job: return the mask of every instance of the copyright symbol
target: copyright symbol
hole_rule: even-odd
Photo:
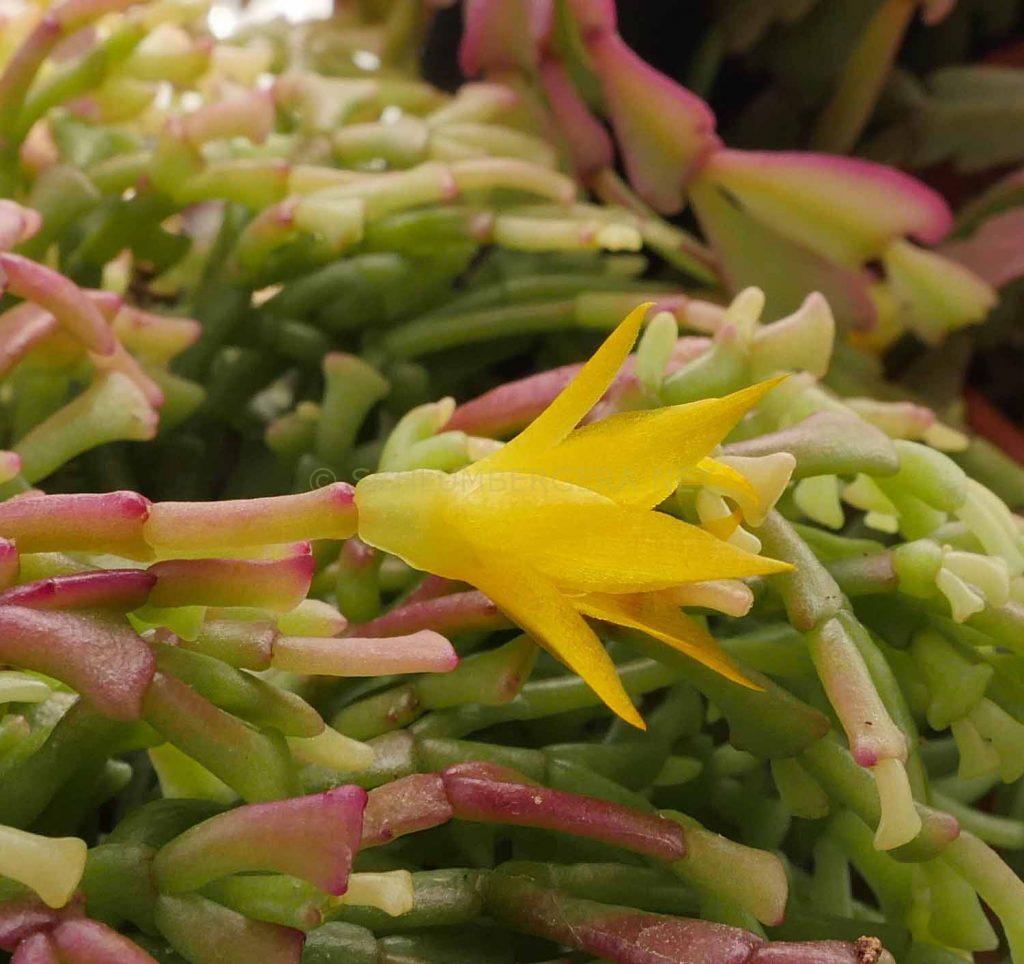
[[[337,481],[336,474],[332,470],[326,467],[317,468],[310,476],[309,481],[309,489],[314,490],[332,484]]]

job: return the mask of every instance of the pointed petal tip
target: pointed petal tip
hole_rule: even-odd
[[[611,707],[623,720],[644,733],[647,729],[647,724],[635,707],[630,702],[628,711],[624,708],[618,709]]]
[[[610,334],[572,380],[537,418],[503,448],[463,470],[471,474],[482,472],[515,471],[524,459],[548,451],[565,439],[609,389],[628,357],[637,339],[645,318],[654,302],[644,302],[632,310]]]
[[[631,332],[632,336],[621,359],[623,364],[634,346],[647,315],[655,306],[655,301],[645,301],[633,308],[608,336],[602,345],[610,343],[614,339],[619,342],[620,352],[622,343]]]
[[[755,692],[764,692],[766,687],[752,680],[739,670],[736,675],[727,677],[737,684]]]

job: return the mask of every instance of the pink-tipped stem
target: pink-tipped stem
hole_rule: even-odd
[[[90,352],[90,359],[99,371],[108,372],[119,372],[131,380],[141,391],[147,402],[156,409],[162,407],[164,400],[163,392],[155,382],[147,375],[138,362],[120,343],[115,341],[113,348],[107,355]]]
[[[285,613],[294,608],[307,596],[316,562],[309,553],[271,560],[219,559],[192,559],[168,560],[152,565],[148,570],[157,578],[148,601],[156,606],[196,605],[257,607]]]
[[[424,630],[407,636],[362,638],[350,637],[307,637],[281,636],[274,645],[272,667],[306,674],[342,677],[363,677],[407,673],[445,673],[456,669],[459,659],[447,638],[433,631]]]
[[[474,77],[482,73],[490,74],[512,71],[529,73],[536,67],[538,55],[537,39],[547,33],[550,20],[550,0],[466,0],[463,10],[463,33],[459,53],[460,65],[465,76]]]
[[[101,289],[85,289],[85,294],[102,313],[108,321],[112,321],[124,304],[124,300],[121,296],[114,292]]]
[[[13,201],[5,199],[0,199],[0,251],[7,251],[35,235],[42,225],[41,215],[33,209],[25,207]]]
[[[77,901],[68,907],[57,910],[48,906],[39,898],[32,896],[0,902],[0,950],[11,952],[23,941],[38,931],[50,929],[70,913],[80,913],[80,902]]]
[[[429,574],[423,578],[418,586],[405,597],[404,604],[410,604],[440,597],[460,590],[465,584],[443,577]]]
[[[4,589],[14,584],[20,574],[20,556],[14,543],[4,539],[0,539],[0,589]]]
[[[340,557],[343,570],[348,573],[364,572],[375,569],[380,565],[380,554],[376,549],[355,536],[346,540],[341,549]]]
[[[0,594],[0,606],[11,605],[40,610],[83,609],[109,609],[126,612],[144,605],[156,580],[152,574],[143,570],[129,569],[116,569],[57,576],[16,586]]]
[[[39,20],[7,62],[0,78],[0,130],[5,134],[14,125],[26,94],[40,67],[62,36],[62,27],[55,14],[51,11]],[[0,136],[0,146],[4,146],[7,138]]]
[[[343,539],[354,535],[356,524],[354,491],[350,485],[338,482],[302,494],[217,502],[159,502],[152,506],[145,529],[145,535],[150,544],[162,552],[209,550],[214,552],[251,546],[285,543],[306,539]]]
[[[684,206],[688,182],[721,144],[715,133],[715,117],[705,102],[647,64],[614,32],[597,32],[588,38],[588,48],[601,81],[607,107],[630,181],[639,195],[661,213],[675,213]]]
[[[68,49],[74,49],[76,42],[72,34],[108,13],[118,11],[139,2],[139,0],[65,0],[65,2],[49,7],[7,62],[0,78],[0,129],[5,132],[14,125],[26,94],[43,63],[62,42],[68,43]],[[90,39],[86,32],[86,42]],[[0,137],[0,146],[4,139]]]
[[[193,319],[160,315],[120,303],[112,315],[105,313],[112,321],[115,332],[127,349],[139,357],[154,363],[166,363],[196,342],[202,331],[202,325]]]
[[[609,908],[605,914],[577,925],[571,942],[573,946],[624,964],[658,964],[662,961],[672,961],[676,964],[748,964],[751,955],[762,942],[757,936],[745,930],[714,922]],[[798,964],[797,958],[789,964]],[[812,964],[809,960],[800,964]]]
[[[572,83],[563,66],[555,61],[547,61],[541,66],[540,75],[548,102],[559,128],[565,135],[564,139],[578,176],[586,183],[598,171],[611,167],[614,163],[614,150],[610,135],[592,114]]]
[[[549,405],[578,374],[583,365],[573,364],[549,370],[501,385],[457,407],[445,428],[490,437],[499,437],[511,434],[527,424]]]
[[[60,340],[59,348],[61,357],[68,356],[68,362],[75,361],[82,350],[79,342],[63,331],[56,317],[50,312],[36,304],[28,301],[16,305],[0,315],[0,376],[6,374],[35,348],[47,346],[57,350],[57,345],[52,343]],[[113,320],[124,301],[119,296],[111,292],[96,290],[86,290],[85,294],[109,321]]]
[[[148,515],[150,504],[146,498],[134,492],[120,491],[100,494],[28,494],[0,503],[0,534],[15,543],[21,553],[65,551],[103,552],[143,560],[151,558],[152,553],[142,537],[144,523]]]
[[[612,33],[617,29],[617,12],[614,0],[568,0],[567,6],[581,33],[585,39],[601,34]]]
[[[445,635],[476,630],[491,630],[508,626],[508,621],[489,598],[477,591],[454,593],[405,603],[366,623],[350,628],[350,634],[365,637],[384,637],[405,635],[423,630],[432,630]]]
[[[468,761],[451,767],[446,772],[453,776],[532,786],[541,786],[538,781],[509,766],[497,763],[484,761]]]
[[[358,849],[367,794],[356,786],[340,786],[323,793],[266,803],[248,804],[208,819],[175,838],[158,852],[152,865],[155,881],[162,892],[177,893],[198,889],[209,882],[232,873],[260,871],[287,874],[306,880],[330,895],[345,894],[354,853]]]
[[[7,278],[7,290],[19,297],[37,304],[54,315],[60,324],[78,339],[89,350],[99,355],[110,355],[118,344],[113,332],[102,313],[84,291],[64,276],[41,264],[19,255],[8,252],[0,252],[0,270]]]
[[[180,132],[196,148],[211,140],[238,137],[244,137],[256,143],[263,143],[272,131],[275,118],[275,108],[269,91],[253,90],[209,103],[181,119]]]
[[[883,948],[877,938],[864,937],[853,942],[835,941],[787,942],[782,941],[769,943],[756,949],[748,964],[864,964],[869,961],[875,964],[892,964],[893,959]]]
[[[91,700],[100,712],[117,720],[134,720],[140,717],[143,697],[155,673],[155,659],[149,647],[127,625],[68,612],[49,612],[8,605],[0,607],[0,661],[46,674],[61,680]]]
[[[36,347],[55,335],[60,327],[55,317],[44,309],[30,302],[23,302],[9,309],[0,316],[0,376],[5,375],[11,370]]]
[[[20,456],[15,452],[7,450],[0,450],[0,482],[7,482],[12,480],[20,473],[22,466],[22,461]]]
[[[61,27],[64,33],[68,34],[110,13],[115,13],[137,4],[141,0],[65,0],[51,8],[50,14]]]
[[[953,227],[952,212],[942,196],[919,180],[894,168],[859,158],[800,151],[745,151],[726,149],[715,153],[707,173],[756,212],[765,210],[759,196],[772,196],[793,205],[793,219],[799,222],[801,208],[808,209],[808,230],[820,231],[825,245],[829,244],[828,234],[850,231],[869,237],[879,244],[891,238],[909,236],[929,245],[939,243]],[[824,208],[829,211],[829,221],[814,222]],[[812,244],[817,233],[800,237],[804,243]],[[782,234],[789,234],[786,224],[780,223],[777,228]]]
[[[747,930],[710,921],[654,913],[577,898],[543,886],[529,878],[499,869],[486,886],[489,908],[504,924],[619,964],[821,964],[894,964],[894,959],[875,937],[862,937],[854,941],[769,942]]]
[[[997,214],[986,220],[969,238],[948,242],[941,247],[941,253],[965,266],[995,287],[1000,287],[1024,275],[1024,208],[1016,207]]]
[[[505,823],[554,830],[594,839],[655,858],[669,861],[681,859],[687,853],[682,827],[657,815],[577,794],[491,777],[476,764],[465,764],[449,768],[442,773],[446,791],[456,818],[475,821]]]
[[[487,437],[503,437],[511,435],[524,427],[544,410],[578,374],[582,365],[572,364],[541,372],[502,385],[458,406],[444,428]],[[605,402],[610,402],[628,392],[637,385],[634,356],[630,356],[603,397],[590,415],[597,413]],[[679,340],[666,372],[670,373],[707,350],[708,342],[705,338],[685,337]],[[669,310],[680,315],[686,308],[667,297],[657,303],[652,315],[658,310]]]

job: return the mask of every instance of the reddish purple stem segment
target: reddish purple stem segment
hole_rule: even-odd
[[[513,771],[480,763],[467,763],[448,768],[442,774],[447,795],[457,818],[482,822],[503,823],[554,830],[590,838],[661,860],[672,861],[681,859],[686,853],[684,833],[680,826],[657,815],[581,795],[530,784]]]

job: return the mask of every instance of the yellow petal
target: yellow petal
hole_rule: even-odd
[[[681,484],[710,487],[742,504],[757,505],[761,501],[757,492],[746,477],[730,466],[711,458],[702,458],[697,464],[684,472],[680,479]]]
[[[702,527],[717,538],[723,540],[729,540],[738,527],[742,519],[740,509],[734,509],[724,516],[717,518],[710,518],[702,520]]]
[[[573,603],[580,612],[587,616],[645,632],[733,681],[752,689],[760,688],[745,677],[713,637],[698,623],[683,613],[669,596],[657,592],[631,595],[587,594],[573,599]]]
[[[614,664],[594,632],[564,596],[548,581],[527,566],[510,564],[503,558],[500,565],[480,566],[472,581],[510,618],[574,672],[578,674],[611,709],[624,720],[641,729],[646,727],[622,684]]]
[[[634,309],[612,333],[583,367],[577,376],[539,416],[517,436],[495,453],[463,470],[470,473],[514,470],[520,459],[548,450],[563,440],[603,396],[621,368],[637,338],[642,323],[651,305],[647,302]]]
[[[734,492],[742,492],[746,498],[756,499],[756,493],[747,478],[732,467],[720,461],[707,457],[701,459],[691,470],[695,484],[707,485],[718,489],[725,494],[730,494]]]
[[[625,593],[664,589],[680,583],[722,578],[739,578],[785,571],[789,565],[742,551],[695,526],[651,510],[619,506],[592,491],[557,480],[512,473],[497,473],[453,480],[458,483],[448,523],[459,530],[450,536],[476,545],[502,559],[523,559],[559,586],[569,591]],[[438,531],[435,538],[449,538],[449,534]]]
[[[562,443],[549,450],[522,451],[512,460],[502,462],[502,470],[547,476],[592,489],[622,504],[652,508],[673,492],[685,470],[697,464],[724,439],[746,413],[779,381],[775,379],[763,382],[721,398],[706,399],[691,403],[651,410],[620,413],[572,432]],[[744,484],[745,480],[737,472],[728,476],[734,484]]]

